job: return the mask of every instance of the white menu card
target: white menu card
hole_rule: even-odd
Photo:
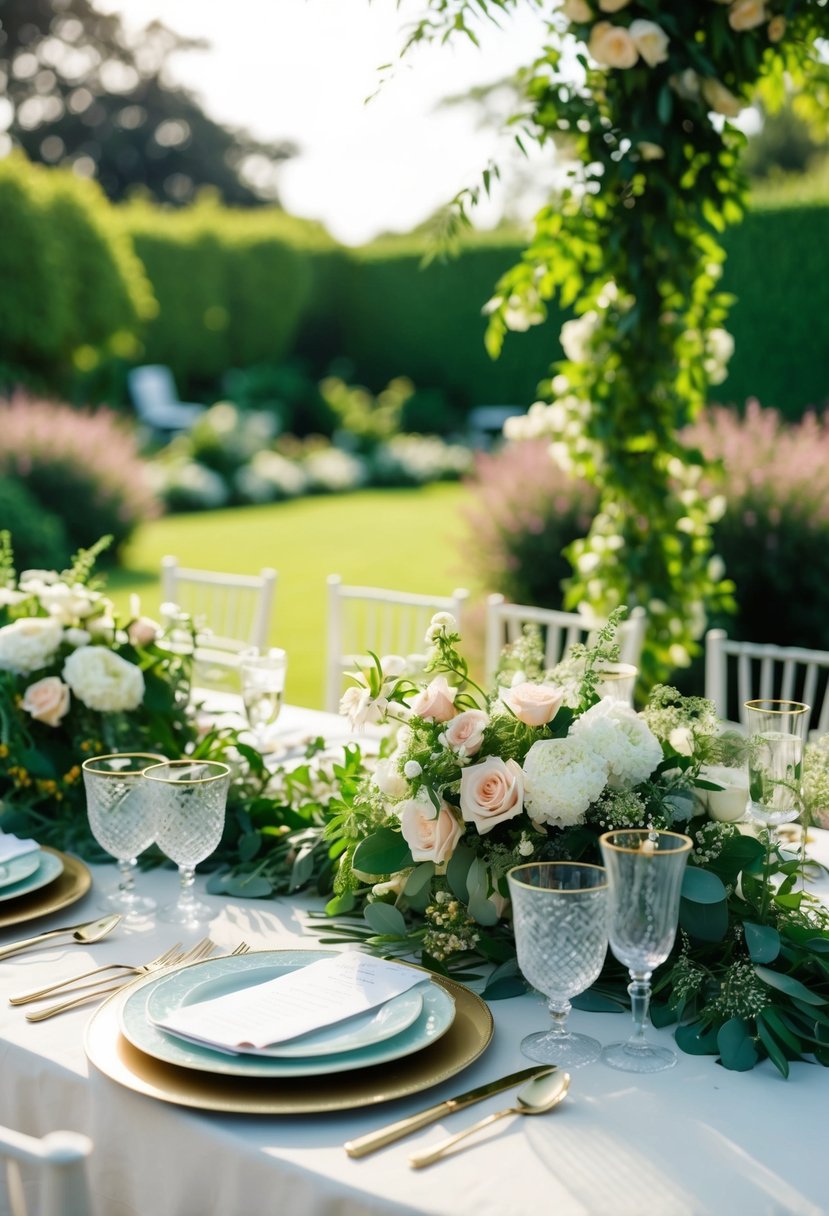
[[[427,975],[417,969],[350,950],[315,962],[274,979],[205,1001],[184,1006],[154,1021],[157,1026],[182,1037],[227,1051],[263,1048],[292,1039],[323,1027],[334,1024],[383,1004],[427,979]]]

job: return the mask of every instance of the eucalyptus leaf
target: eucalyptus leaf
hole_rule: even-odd
[[[470,867],[474,859],[474,853],[468,846],[461,843],[456,847],[448,864],[446,874],[447,881],[451,891],[462,903],[466,903],[468,899],[467,876]]]
[[[806,1004],[818,1006],[826,1004],[826,999],[818,994],[813,992],[802,983],[792,976],[771,970],[763,966],[756,965],[753,970],[764,983]]]
[[[398,908],[380,901],[376,901],[367,904],[363,911],[364,918],[374,933],[382,936],[405,937],[407,932],[406,920]]]
[[[764,963],[773,962],[779,955],[781,942],[780,935],[777,929],[772,926],[757,924],[753,922],[745,921],[743,925],[747,947],[752,961],[756,963]]]
[[[722,941],[728,931],[728,909],[726,901],[715,904],[701,903],[680,899],[679,926],[693,939],[706,942]]]
[[[236,875],[226,880],[223,893],[236,898],[269,898],[273,893],[273,885],[268,879],[260,875],[252,875],[248,877],[241,875]]]
[[[412,865],[413,861],[409,847],[401,833],[389,828],[380,828],[360,842],[354,852],[352,863],[354,869],[372,875],[382,875],[391,874]]]
[[[684,872],[681,893],[683,899],[700,904],[716,904],[726,900],[728,895],[721,879],[709,871],[700,867],[688,866]]]
[[[730,1019],[721,1026],[717,1034],[717,1044],[722,1065],[731,1071],[749,1071],[758,1063],[759,1056],[747,1023],[743,1019],[735,1017]]]
[[[435,873],[435,867],[433,862],[423,862],[415,867],[409,875],[404,886],[404,894],[408,897],[412,897],[417,895],[427,887]]]
[[[674,1034],[675,1040],[682,1051],[692,1055],[719,1055],[719,1049],[717,1039],[717,1033],[714,1027],[706,1027],[700,1021],[678,1026]]]

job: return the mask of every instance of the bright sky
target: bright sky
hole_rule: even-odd
[[[212,49],[181,54],[173,62],[176,79],[196,92],[213,118],[248,128],[263,139],[292,139],[302,150],[282,170],[280,185],[283,204],[293,213],[322,220],[335,237],[346,243],[359,243],[384,230],[408,231],[463,187],[476,184],[489,159],[509,156],[510,139],[475,129],[475,113],[467,108],[435,111],[440,98],[508,76],[517,66],[531,61],[542,42],[542,24],[532,5],[505,19],[502,30],[480,28],[481,49],[463,40],[420,50],[398,66],[395,75],[368,105],[364,100],[376,90],[379,66],[397,61],[405,27],[422,9],[416,0],[361,0],[97,0],[98,8],[118,11],[133,29],[157,18],[181,34],[206,38]],[[496,208],[480,209],[479,223],[494,222]]]

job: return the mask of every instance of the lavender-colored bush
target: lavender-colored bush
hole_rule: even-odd
[[[61,518],[72,550],[90,546],[103,534],[111,533],[114,541],[109,553],[112,558],[139,523],[160,513],[158,501],[150,486],[145,463],[139,457],[135,437],[115,412],[105,408],[88,412],[18,393],[10,401],[0,402],[0,476],[23,484],[42,509]]]

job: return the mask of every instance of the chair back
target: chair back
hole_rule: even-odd
[[[421,595],[361,586],[345,586],[337,574],[328,577],[328,634],[324,705],[329,712],[337,712],[344,687],[344,675],[369,661],[369,651],[380,656],[389,654],[426,656],[425,634],[433,615],[440,611],[451,612],[459,622],[468,593],[465,589],[458,589],[450,596]]]
[[[253,647],[266,649],[277,575],[275,569],[263,568],[257,576],[231,574],[180,567],[175,556],[164,556],[161,566],[162,601],[175,604],[193,619],[197,632],[196,661],[225,668],[238,666],[239,656],[243,650]]]
[[[487,686],[492,686],[503,648],[507,644],[519,640],[526,624],[538,624],[542,634],[545,667],[552,668],[564,658],[572,645],[579,643],[589,644],[604,621],[591,622],[579,613],[508,603],[500,593],[488,596],[487,609],[485,651],[485,669]],[[620,661],[638,667],[642,651],[647,621],[644,608],[633,608],[628,618],[619,626]]]
[[[19,1165],[28,1166],[27,1175],[33,1173],[37,1192],[37,1207],[31,1209],[31,1215],[36,1211],[39,1216],[93,1216],[86,1174],[86,1161],[93,1147],[88,1137],[67,1131],[51,1132],[41,1139],[0,1127],[0,1155],[5,1161],[10,1216],[29,1216],[30,1210],[26,1204],[25,1191],[33,1188],[25,1186]]]
[[[705,695],[713,701],[721,719],[746,725],[745,702],[754,699],[779,699],[799,701],[811,706],[808,728],[813,734],[829,733],[829,652],[732,640],[723,629],[711,629],[705,636]]]

